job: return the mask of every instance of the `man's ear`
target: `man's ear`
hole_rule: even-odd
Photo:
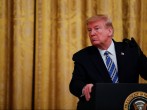
[[[112,28],[108,28],[109,34],[109,36],[112,36],[113,32]]]

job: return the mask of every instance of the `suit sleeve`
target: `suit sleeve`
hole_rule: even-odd
[[[74,69],[72,75],[72,77],[69,87],[71,93],[76,96],[79,97],[82,95],[82,90],[83,88],[86,84],[85,80],[86,82],[85,77],[86,77],[85,74],[84,70],[86,70],[84,68],[78,59],[74,56],[73,57],[74,65]]]
[[[143,53],[140,48],[139,61],[139,66],[138,64],[139,68],[139,71],[140,75],[143,79],[147,80],[147,58]]]
[[[147,58],[144,54],[139,46],[133,38],[131,38],[130,45],[129,43],[130,47],[136,47],[136,48],[138,55],[139,60],[138,61],[138,68],[139,66],[138,72],[139,72],[141,77],[146,80],[147,80]]]

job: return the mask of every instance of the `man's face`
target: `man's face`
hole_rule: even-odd
[[[112,28],[109,28],[105,26],[105,22],[102,20],[98,20],[100,21],[96,21],[88,23],[87,27],[89,35],[90,40],[92,44],[93,45],[99,48],[103,48],[106,44],[107,47],[109,45],[112,38],[111,36],[113,32]]]

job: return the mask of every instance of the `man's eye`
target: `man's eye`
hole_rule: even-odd
[[[88,32],[91,32],[91,29],[88,29]]]
[[[99,30],[99,28],[95,28],[95,30]]]

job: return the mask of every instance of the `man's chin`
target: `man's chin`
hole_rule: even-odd
[[[96,43],[97,44],[91,44],[96,47],[97,47],[101,46],[100,45]]]
[[[94,46],[96,46],[100,45],[100,42],[92,42],[93,47]]]

